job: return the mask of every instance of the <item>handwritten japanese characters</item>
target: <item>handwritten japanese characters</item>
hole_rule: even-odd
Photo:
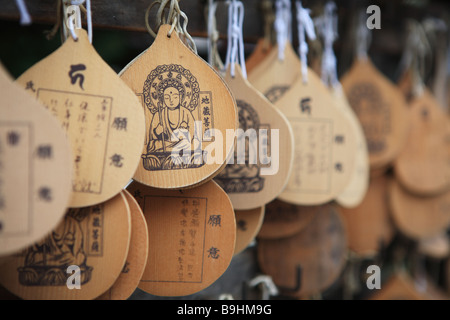
[[[138,98],[118,77],[116,73],[100,58],[89,42],[87,33],[80,28],[77,32],[79,39],[75,42],[71,37],[55,52],[32,67],[16,80],[29,93],[37,98],[59,121],[71,143],[73,172],[71,207],[80,207],[89,206],[104,202],[119,193],[132,177],[141,158],[142,148],[145,136],[145,123],[144,114]]]
[[[134,181],[126,188],[136,199],[143,211],[148,226],[149,244],[148,262],[138,288],[152,294],[163,296],[176,296],[192,294],[208,286],[218,278],[226,269],[231,260],[233,254],[236,235],[236,227],[234,213],[228,196],[213,180],[200,186],[182,191],[174,191],[152,188]]]
[[[69,209],[61,223],[46,236],[12,257],[0,266],[0,283],[11,292],[24,299],[40,299],[77,300],[94,299],[110,288],[123,270],[129,249],[131,226],[130,209],[124,195],[121,193],[104,203],[88,207]],[[81,290],[67,289],[71,274],[67,272],[69,266],[77,266],[79,270],[79,277]]]
[[[23,249],[44,236],[55,227],[63,216],[70,201],[71,191],[70,185],[72,170],[72,164],[70,160],[70,144],[59,124],[47,110],[19,86],[12,81],[3,69],[0,69],[0,81],[2,98],[0,102],[0,256],[13,253]]]

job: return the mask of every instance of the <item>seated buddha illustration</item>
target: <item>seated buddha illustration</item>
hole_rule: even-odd
[[[196,108],[198,103],[198,83],[193,87],[192,81],[196,80],[192,76],[188,79],[181,72],[182,70],[173,68],[182,66],[169,65],[158,73],[151,72],[144,86],[144,97],[146,106],[149,108],[152,115],[149,128],[146,152],[142,156],[144,163],[144,168],[148,170],[157,170],[180,169],[198,167],[203,164],[202,152],[194,152],[201,138],[196,136],[195,125],[196,119],[193,112]]]
[[[228,193],[235,193],[258,192],[262,190],[264,186],[264,178],[260,178],[260,166],[257,161],[250,161],[250,154],[257,155],[257,146],[258,142],[256,138],[254,143],[250,143],[247,139],[246,134],[237,135],[237,140],[234,155],[234,159],[233,163],[228,163],[219,175],[214,180]],[[252,107],[247,103],[241,100],[237,100],[238,113],[239,119],[239,128],[245,132],[249,129],[254,129],[257,135],[260,127],[260,121],[258,115]],[[238,145],[245,145],[245,155],[238,154]],[[241,159],[242,156],[246,159]]]
[[[88,282],[91,276],[92,268],[86,265],[87,256],[84,250],[84,238],[81,222],[90,211],[83,209],[72,209],[65,217],[62,223],[43,240],[34,244],[26,250],[24,266],[19,268],[19,281],[22,285],[31,286],[62,286],[66,285],[68,275],[67,268],[72,265],[80,266],[81,272],[81,284]]]

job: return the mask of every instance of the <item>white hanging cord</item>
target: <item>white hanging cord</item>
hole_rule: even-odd
[[[331,1],[325,4],[324,14],[314,20],[317,29],[324,42],[324,49],[322,54],[321,71],[322,82],[328,87],[336,88],[340,86],[337,73],[337,60],[333,48],[333,43],[338,37],[337,27],[338,27],[337,21],[336,4]]]
[[[32,23],[31,18],[29,14],[26,6],[24,0],[16,0],[16,5],[19,10],[20,14],[20,24],[23,25],[28,25]]]
[[[241,1],[234,0],[229,4],[228,17],[228,44],[225,67],[226,69],[230,66],[230,73],[233,78],[235,75],[235,64],[238,62],[241,68],[242,74],[245,79],[247,78],[247,74],[245,64],[245,57],[243,35],[243,29],[244,7]]]
[[[276,0],[275,5],[275,17],[274,26],[276,34],[276,38],[278,49],[278,58],[280,61],[284,61],[284,53],[286,44],[288,41],[292,41],[292,29],[291,6],[291,2],[288,0]]]
[[[271,296],[275,296],[279,294],[279,293],[278,289],[270,276],[264,275],[259,275],[254,278],[249,282],[249,286],[251,287],[255,287],[259,285],[262,285],[262,293],[263,295],[262,300],[269,300]]]
[[[63,23],[64,31],[65,38],[67,39],[67,30],[69,31],[73,39],[76,41],[78,40],[78,36],[76,35],[75,28],[81,28],[81,13],[80,8],[83,8],[83,3],[86,3],[86,9],[85,7],[87,24],[89,42],[92,43],[92,20],[91,5],[90,0],[62,0],[63,4],[64,16],[63,14],[64,19]],[[70,6],[74,6],[78,7],[70,14],[73,15],[77,15],[73,18],[67,19],[67,15],[69,14],[68,10]],[[74,25],[74,18],[76,22]],[[66,19],[68,23],[66,25]]]
[[[356,54],[358,59],[367,60],[368,56],[368,50],[370,46],[372,38],[372,35],[366,23],[366,12],[362,9],[359,14],[356,32]]]
[[[316,36],[314,28],[314,23],[310,15],[310,10],[302,7],[301,1],[296,1],[297,15],[298,32],[299,42],[299,52],[301,63],[301,69],[303,82],[307,84],[307,74],[308,70],[307,65],[307,60],[308,46],[305,35],[311,40],[315,40]]]

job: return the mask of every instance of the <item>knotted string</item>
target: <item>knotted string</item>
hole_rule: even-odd
[[[228,17],[228,44],[225,67],[226,69],[230,66],[230,73],[233,78],[235,75],[235,64],[238,62],[241,68],[242,74],[245,79],[247,78],[247,74],[245,64],[245,57],[243,35],[243,29],[244,7],[241,1],[234,0],[229,4]]]
[[[20,14],[20,24],[23,25],[27,25],[31,24],[31,18],[29,14],[26,6],[24,0],[16,0],[16,5],[19,10]]]
[[[207,43],[208,49],[208,63],[214,68],[218,70],[223,70],[224,68],[223,63],[221,59],[218,51],[217,42],[219,38],[219,33],[217,29],[216,17],[215,15],[217,7],[217,3],[214,2],[214,0],[208,0],[207,13],[206,11],[208,39]]]
[[[75,30],[76,25],[81,26],[81,19],[80,10],[86,11],[86,17],[88,33],[89,42],[92,43],[92,20],[91,7],[90,0],[61,0],[64,12],[62,21],[63,27],[64,40],[66,40],[69,32],[73,39],[76,41],[78,40]],[[77,22],[75,26],[73,23],[73,19],[67,19],[68,10],[69,6],[76,6],[79,8],[73,12],[72,11],[72,15],[76,14],[75,18]],[[59,26],[57,24],[49,34],[51,36],[53,36]],[[87,7],[83,8],[83,3],[85,3]],[[60,8],[58,5],[58,9]]]
[[[291,13],[291,4],[289,0],[276,0],[275,5],[275,17],[274,26],[276,33],[276,38],[278,49],[278,58],[280,61],[284,61],[284,53],[287,42],[292,40],[292,31],[291,26],[292,22]]]
[[[372,39],[372,35],[366,23],[366,12],[363,10],[361,10],[358,17],[358,21],[356,31],[356,35],[355,39],[356,43],[356,55],[358,59],[365,60],[368,58],[368,50],[370,46]]]
[[[150,12],[153,7],[154,6],[159,4],[159,6],[156,17],[156,21],[157,29],[163,24],[170,24],[171,27],[167,35],[170,38],[173,31],[177,32],[178,35],[183,39],[185,43],[193,52],[197,54],[197,48],[195,43],[193,39],[190,35],[187,30],[188,18],[184,12],[180,10],[179,4],[179,0],[156,0],[150,4],[145,13],[145,24],[148,31],[152,36],[156,38],[156,34],[151,27],[148,21]],[[167,17],[164,13],[168,11]],[[183,23],[181,24],[182,19]]]
[[[324,43],[324,47],[322,55],[321,70],[321,77],[324,84],[328,87],[336,88],[336,87],[340,86],[337,73],[337,60],[333,48],[333,43],[338,38],[337,25],[338,27],[337,21],[336,4],[333,2],[328,2],[325,6],[323,15],[314,20],[318,33],[322,38]]]
[[[308,46],[305,35],[311,40],[315,40],[316,36],[314,28],[314,23],[310,15],[310,10],[302,7],[301,1],[296,1],[297,15],[298,34],[299,40],[299,52],[301,63],[301,70],[303,83],[307,83],[307,74],[308,70],[307,61]]]

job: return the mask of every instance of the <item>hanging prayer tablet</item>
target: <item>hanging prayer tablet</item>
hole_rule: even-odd
[[[448,149],[447,145],[448,119],[442,108],[428,89],[424,89],[422,94],[412,99],[409,109],[410,129],[407,140],[394,162],[394,169],[396,178],[401,185],[409,191],[418,195],[436,195],[448,190],[450,185],[450,177],[448,167]]]
[[[291,176],[286,187],[278,198],[286,202],[301,205],[313,205],[322,204],[334,199],[344,190],[350,180],[355,160],[356,144],[356,139],[352,132],[352,126],[349,120],[335,104],[328,90],[314,72],[308,68],[308,79],[306,83],[300,76],[286,93],[275,104],[288,119],[294,132],[294,163]]]
[[[312,222],[302,231],[290,237],[272,240],[260,239],[258,245],[258,259],[262,272],[270,276],[282,294],[302,298],[308,298],[325,290],[336,281],[345,265],[347,253],[347,242],[346,231],[338,210],[335,206],[328,204],[322,206],[315,215]]]
[[[127,257],[130,240],[130,208],[122,192],[106,202],[89,207],[69,209],[60,225],[44,238],[16,255],[0,266],[0,283],[8,290],[21,298],[29,300],[87,300],[94,299],[111,287],[122,271]]]
[[[226,193],[213,180],[196,187],[183,190],[168,190],[153,188],[134,181],[126,188],[136,199],[143,211],[147,222],[149,238],[149,249],[147,265],[139,285],[139,288],[151,294],[161,296],[181,296],[193,294],[207,287],[220,277],[227,268],[232,258],[234,252],[236,236],[236,226],[234,212],[230,201]]]
[[[243,76],[239,66],[236,66],[235,75],[231,76],[230,67],[226,73],[225,80],[236,98],[239,120],[239,129],[236,135],[236,146],[234,154],[227,162],[225,169],[214,179],[229,196],[232,202],[234,209],[243,210],[258,208],[273,200],[282,192],[286,185],[291,172],[293,160],[293,134],[290,124],[284,115],[278,110],[260,93],[255,90],[246,80]]]
[[[176,31],[169,35],[170,25],[162,25],[152,45],[121,71],[120,76],[136,94],[140,100],[144,109],[146,121],[146,138],[138,168],[133,179],[149,186],[170,189],[186,188],[203,183],[217,175],[223,167],[228,156],[234,149],[234,143],[225,143],[226,130],[237,130],[237,110],[235,100],[219,75],[204,61],[190,50],[180,39]]]
[[[253,69],[257,66],[268,56],[271,51],[273,47],[272,45],[267,39],[263,38],[258,40],[254,49],[251,54],[246,60],[246,69],[249,74],[251,73]]]
[[[378,71],[369,59],[370,58],[356,60],[347,74],[342,77],[341,82],[350,105],[355,112],[363,128],[368,147],[370,168],[374,169],[390,165],[405,145],[410,125],[409,116],[405,100],[400,90]]]
[[[72,186],[73,196],[69,207],[84,207],[104,202],[119,193],[133,175],[139,162],[144,138],[145,121],[142,109],[137,98],[129,88],[119,79],[117,75],[101,58],[90,43],[86,31],[77,28],[78,41],[70,36],[59,49],[29,69],[17,79],[18,83],[45,105],[50,112],[60,121],[62,127],[66,132],[71,142],[74,171]]]
[[[246,210],[235,210],[236,228],[236,241],[234,255],[238,254],[247,248],[252,241],[254,240],[260,229],[264,218],[264,207],[254,209]]]
[[[437,233],[445,231],[448,227],[450,223],[450,191],[438,195],[428,196],[419,196],[412,194],[406,190],[398,180],[392,180],[390,187],[390,192],[389,203],[392,214],[393,221],[396,227],[405,235],[410,238],[418,240],[433,236]]]
[[[143,274],[147,262],[149,241],[148,240],[148,231],[146,221],[141,208],[135,199],[127,190],[122,190],[123,193],[127,201],[130,208],[131,218],[131,236],[128,254],[126,261],[120,274],[113,286],[100,296],[96,300],[125,300],[129,298],[138,286]]]
[[[346,116],[351,123],[356,141],[356,148],[355,157],[352,174],[348,184],[336,198],[336,201],[342,206],[349,208],[355,207],[361,203],[367,191],[369,183],[369,162],[367,145],[364,133],[357,117],[351,108],[340,86],[330,89],[335,103]]]
[[[371,179],[367,192],[361,203],[357,206],[352,208],[341,208],[342,215],[348,234],[348,247],[355,255],[365,258],[372,258],[378,254],[382,248],[386,248],[392,240],[395,232],[391,219],[389,208],[388,189],[389,178],[385,175],[381,175]]]
[[[72,173],[71,150],[69,142],[59,124],[49,112],[11,79],[4,69],[0,66],[0,210],[0,256],[12,254],[25,248],[44,237],[50,231],[56,227],[63,217],[70,202]]]

